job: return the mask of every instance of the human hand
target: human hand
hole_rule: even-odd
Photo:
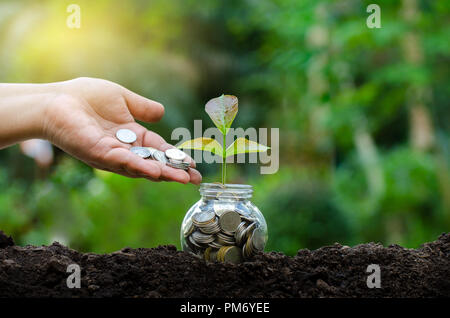
[[[43,133],[44,137],[63,150],[93,167],[131,177],[142,177],[154,181],[173,181],[198,184],[202,181],[200,173],[194,169],[196,163],[191,159],[191,167],[187,172],[179,169],[175,169],[153,160],[145,160],[129,151],[132,146],[152,147],[163,151],[174,146],[169,144],[160,136],[135,122],[134,118],[147,122],[155,122],[160,120],[164,113],[164,108],[161,104],[138,95],[117,84],[105,80],[90,78],[78,78],[70,81],[57,83],[52,86],[56,93],[47,105],[43,125]],[[116,130],[126,128],[136,133],[138,139],[132,144],[124,144],[115,138]]]

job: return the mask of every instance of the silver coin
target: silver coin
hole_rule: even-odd
[[[171,162],[167,162],[166,164],[171,167],[174,168],[178,169],[185,170],[187,171],[189,167],[189,166],[177,164],[175,164]]]
[[[154,158],[154,155],[157,151],[158,153],[158,150],[154,148],[150,147],[145,147],[150,153],[150,157],[153,158]]]
[[[243,245],[244,231],[245,230],[247,226],[246,222],[241,222],[236,231],[235,234],[236,245],[241,247]]]
[[[195,228],[195,226],[193,224],[192,219],[189,219],[186,224],[185,227],[185,229],[183,233],[184,236],[187,237],[194,232]]]
[[[165,151],[165,155],[170,159],[180,161],[184,160],[186,158],[186,154],[182,151],[176,148],[170,148]]]
[[[244,240],[248,240],[248,239],[256,226],[258,225],[256,224],[258,223],[254,222],[252,223],[246,228],[245,229],[242,234],[242,239]]]
[[[131,150],[130,151],[144,159],[149,158],[151,156],[151,152],[147,148],[143,147],[133,147],[129,149]]]
[[[211,226],[199,227],[199,229],[202,233],[212,235],[220,232],[220,228],[218,224],[218,222],[217,222]]]
[[[202,211],[195,213],[192,217],[194,222],[202,224],[200,223],[203,223],[208,222],[212,220],[216,217],[214,212],[212,211]]]
[[[233,233],[233,236],[236,230],[240,224],[241,220],[240,216],[237,212],[233,211],[225,211],[227,212],[223,212],[220,216],[219,223],[221,228],[224,232]]]
[[[216,238],[212,235],[210,235],[204,234],[198,231],[196,231],[192,233],[190,237],[191,238],[198,244],[207,244],[213,242],[215,239]]]
[[[189,240],[189,244],[190,243],[197,248],[201,248],[201,247],[196,241],[194,238],[194,237],[193,233],[192,235],[190,235],[188,239]]]
[[[188,162],[179,161],[171,159],[168,159],[168,163],[169,162],[174,165],[182,167],[189,167],[190,165],[190,163]]]
[[[234,236],[230,236],[224,233],[220,232],[216,235],[217,238],[217,242],[222,245],[224,246],[228,246],[235,245],[236,243]]]
[[[202,233],[212,235],[220,232],[220,227],[218,223],[217,218],[215,221],[210,223],[211,224],[201,225],[203,226],[198,225],[198,228]]]
[[[137,139],[137,138],[136,134],[132,131],[128,129],[119,129],[116,133],[116,138],[120,141],[124,143],[132,143],[136,141]]]
[[[164,163],[165,165],[168,161],[164,153],[160,151],[156,151],[153,155],[153,158],[158,161]]]
[[[257,227],[253,232],[251,237],[252,247],[258,251],[262,251],[263,250],[265,245],[265,241],[264,234],[261,228]]]
[[[251,253],[252,253],[250,249],[249,250],[250,242],[248,241],[243,245],[242,250],[244,258],[245,259],[247,259],[251,257]]]

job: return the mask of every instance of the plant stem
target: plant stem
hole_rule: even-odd
[[[226,134],[223,134],[223,144],[222,149],[223,147],[222,160],[222,184],[225,185],[226,181]]]

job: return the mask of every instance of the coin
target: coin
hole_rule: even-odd
[[[131,150],[130,151],[144,159],[149,158],[151,156],[151,152],[147,148],[143,147],[133,147],[129,149]]]
[[[240,263],[242,260],[242,250],[235,246],[225,246],[221,248],[220,248],[217,254],[217,260],[221,261],[222,262],[228,262],[236,264]]]
[[[263,251],[264,249],[265,242],[264,234],[261,228],[257,227],[253,232],[251,238],[252,246],[255,250],[259,251]]]
[[[251,217],[243,216],[242,214],[241,219],[250,223],[252,223],[256,221],[256,219]]]
[[[236,245],[241,247],[242,246],[244,242],[243,237],[244,239],[244,232],[247,226],[246,222],[241,222],[237,229],[236,230],[235,235]]]
[[[222,230],[229,233],[234,233],[241,222],[241,220],[240,216],[237,212],[233,211],[227,211],[222,214],[219,219],[219,223],[221,227]]]
[[[224,262],[230,262],[234,264],[238,264],[238,263],[242,262],[242,250],[235,246],[232,246],[231,248],[226,251],[224,257],[223,256]]]
[[[153,158],[155,153],[159,150],[156,149],[151,147],[144,147],[148,149],[150,153],[150,157],[151,157]]]
[[[196,231],[192,233],[190,237],[191,238],[198,244],[207,244],[213,242],[215,239],[216,238],[212,235],[208,235],[200,232],[200,231]]]
[[[137,138],[136,134],[132,131],[128,129],[119,129],[116,133],[116,138],[120,141],[124,143],[131,143],[135,142]]]
[[[170,159],[179,161],[183,161],[186,157],[187,155],[182,151],[176,148],[170,148],[165,151],[165,155]]]
[[[210,259],[210,254],[212,249],[213,248],[209,247],[205,249],[204,254],[204,259],[207,261],[211,260]]]
[[[256,227],[257,223],[255,222],[252,223],[246,228],[242,234],[242,240],[247,241],[250,236],[255,227]]]
[[[224,233],[220,232],[216,234],[217,238],[217,243],[221,244],[222,246],[233,245],[236,243],[234,236],[230,236]]]
[[[158,161],[164,163],[162,164],[166,164],[168,161],[164,153],[160,151],[156,151],[153,155],[154,159]]]
[[[224,246],[222,247],[218,250],[218,251],[216,256],[218,261],[219,261],[223,262],[224,260],[224,256],[226,251],[230,248],[232,247],[230,246]]]
[[[219,249],[224,245],[220,244],[216,239],[215,241],[208,243],[208,247],[209,246],[213,248]]]
[[[189,164],[185,165],[184,163],[177,164],[170,161],[169,160],[166,164],[169,166],[177,169],[188,170],[189,166]]]
[[[212,221],[214,220],[216,216],[214,212],[212,211],[202,211],[195,213],[192,217],[194,224],[198,225],[199,224],[201,225]]]
[[[217,255],[218,251],[216,248],[215,250],[211,250],[209,253],[209,261],[217,261]]]
[[[249,259],[247,258],[251,257],[251,251],[249,251],[249,243],[248,240],[244,245],[243,244],[242,251],[244,259]]]
[[[203,233],[208,234],[215,234],[220,232],[220,228],[217,217],[215,217],[215,219],[213,221],[206,224],[200,225],[198,225],[199,230]]]
[[[149,158],[162,162],[162,163],[177,169],[181,169],[187,171],[189,168],[190,164],[187,162],[169,159],[166,157],[165,153],[154,148],[150,147],[131,147],[130,151],[139,156],[145,159]]]
[[[195,240],[192,234],[191,236],[189,236],[188,242],[190,243],[197,248],[201,248],[201,247]],[[194,250],[196,249],[194,248],[193,248]]]
[[[185,237],[187,237],[195,230],[195,226],[193,224],[192,219],[189,219],[186,224],[185,231],[184,233],[183,233]]]

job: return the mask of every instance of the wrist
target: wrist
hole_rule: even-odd
[[[38,105],[35,110],[35,120],[31,122],[30,126],[31,128],[30,132],[34,138],[46,139],[51,141],[53,133],[52,130],[51,120],[50,118],[54,112],[54,110],[57,106],[58,94],[54,92],[50,92],[48,93],[40,94],[39,97],[40,101]]]
[[[55,93],[53,88],[48,84],[0,84],[0,148],[28,139],[37,138],[46,139],[45,125],[48,109],[55,98]]]

